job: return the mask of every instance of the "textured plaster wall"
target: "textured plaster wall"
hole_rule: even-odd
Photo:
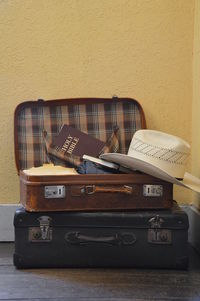
[[[200,121],[200,2],[199,0],[195,0],[195,11],[194,34],[194,46],[193,73],[193,101],[192,122],[192,171],[196,176],[200,177]],[[200,208],[200,195],[198,194],[194,194],[194,202],[196,206]]]
[[[1,188],[0,203],[12,203],[19,202],[19,184],[14,162],[13,141],[13,115],[16,105],[25,100],[41,98],[48,99],[78,97],[110,97],[114,94],[126,97],[132,97],[140,101],[146,114],[148,128],[162,130],[179,136],[191,142],[192,114],[192,64],[194,13],[194,0],[85,0],[0,0],[0,24],[1,28],[0,43],[0,83],[1,87],[0,110],[0,178]],[[183,189],[175,188],[175,199],[181,202],[190,202],[190,193]]]

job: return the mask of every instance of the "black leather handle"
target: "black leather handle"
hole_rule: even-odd
[[[89,235],[83,234],[79,232],[67,232],[65,236],[65,240],[69,243],[75,245],[79,245],[96,243],[100,244],[117,245],[131,245],[135,243],[136,241],[136,236],[132,233],[129,232],[125,233],[116,233],[112,235]]]

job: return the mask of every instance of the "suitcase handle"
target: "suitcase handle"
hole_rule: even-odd
[[[129,195],[133,193],[133,187],[125,185],[121,186],[116,186],[118,187],[112,186],[100,186],[92,185],[88,185],[86,186],[75,186],[71,187],[71,195],[74,196],[79,196],[83,194],[91,195],[95,193],[122,193],[129,194]]]
[[[107,236],[109,235],[103,236],[97,236],[81,234],[80,232],[68,232],[65,236],[65,240],[69,243],[75,245],[79,245],[95,243],[101,244],[116,245],[131,245],[135,243],[136,241],[136,236],[132,233],[129,232],[125,233],[117,233],[113,235]]]

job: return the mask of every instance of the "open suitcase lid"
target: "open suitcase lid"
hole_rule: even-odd
[[[78,98],[72,99],[50,100],[45,101],[40,99],[37,101],[28,101],[20,103],[16,108],[14,116],[14,129],[15,157],[16,167],[19,175],[20,170],[41,166],[48,162],[43,135],[43,131],[46,130],[50,138],[56,136],[59,132],[63,124],[67,124],[76,128],[90,135],[103,141],[107,141],[116,126],[119,127],[120,134],[119,143],[120,147],[119,151],[126,154],[133,135],[136,131],[142,128],[146,128],[146,123],[144,113],[142,107],[136,100],[129,98],[122,98],[114,97],[112,98]]]
[[[15,227],[40,227],[40,220],[46,218],[50,221],[49,226],[54,228],[58,227],[99,228],[120,228],[118,229],[126,228],[149,229],[149,228],[160,229],[188,229],[189,226],[187,214],[174,202],[173,207],[169,209],[162,210],[142,210],[111,212],[50,212],[35,212],[29,213],[23,208],[18,209],[15,214],[14,221]]]

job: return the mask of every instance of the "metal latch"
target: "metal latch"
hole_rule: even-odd
[[[29,241],[34,242],[47,242],[52,240],[52,228],[50,227],[51,221],[52,219],[48,216],[42,216],[38,218],[40,225],[39,227],[30,227],[29,230]]]
[[[161,229],[162,224],[164,223],[164,219],[162,218],[158,215],[152,217],[149,221],[151,229],[148,229],[148,242],[154,244],[171,244],[172,242],[172,235],[171,230],[167,229]]]
[[[163,186],[161,185],[151,185],[147,184],[149,185],[143,185],[143,196],[148,197],[161,197],[163,194]]]
[[[45,186],[45,198],[64,198],[65,196],[65,186],[63,185],[59,185],[55,186],[55,185],[53,186]]]
[[[148,242],[154,244],[171,244],[172,242],[172,235],[171,230],[165,229],[149,229],[148,232]]]
[[[49,230],[51,219],[49,216],[40,216],[42,217],[38,218],[40,225],[41,236],[43,240],[47,239],[49,235],[47,234],[49,234]]]
[[[149,221],[151,228],[161,228],[161,226],[164,222],[164,219],[162,218],[158,215],[157,215],[153,217],[149,220]]]

